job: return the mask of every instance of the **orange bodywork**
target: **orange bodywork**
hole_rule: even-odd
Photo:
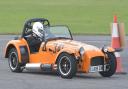
[[[91,62],[92,58],[97,57],[95,56],[99,56],[104,57],[104,54],[100,51],[95,52],[93,51],[89,51],[85,53],[82,59],[83,61],[80,62],[78,66],[78,71],[81,72],[89,72],[89,69],[91,65]],[[103,58],[103,60],[104,60],[104,59]]]
[[[5,50],[5,57],[7,57],[11,48],[14,47],[16,48],[18,54],[19,62],[21,62],[21,55],[19,47],[22,46],[27,46],[28,50],[29,48],[25,39],[21,38],[23,39],[16,40],[12,40],[7,43]],[[29,54],[30,54],[30,53],[29,52]]]
[[[9,42],[6,47],[5,52],[5,56],[7,59],[8,52],[11,47],[15,47],[17,51],[19,60],[19,62],[23,62],[21,61],[22,59],[20,49],[19,47],[22,46],[26,46],[28,50],[29,58],[29,63],[33,63],[50,64],[54,64],[52,65],[56,64],[57,58],[62,52],[66,52],[74,56],[76,59],[79,58],[79,61],[77,65],[78,65],[77,70],[80,72],[89,72],[89,70],[91,63],[92,58],[98,56],[103,57],[103,60],[105,60],[105,56],[103,52],[98,48],[97,47],[86,44],[76,41],[63,39],[59,40],[55,40],[47,42],[46,46],[46,50],[44,51],[43,49],[45,42],[42,42],[42,43],[39,49],[39,52],[34,53],[30,53],[30,50],[28,45],[25,39],[23,38],[19,38],[21,39],[15,40],[9,41]],[[79,50],[81,46],[84,47],[85,51],[84,55],[80,58]],[[110,51],[115,51],[111,48],[109,48]]]

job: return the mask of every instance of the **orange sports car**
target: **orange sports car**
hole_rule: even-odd
[[[77,73],[82,73],[97,72],[104,77],[109,77],[113,75],[115,73],[116,69],[116,59],[114,54],[115,50],[109,46],[105,46],[101,48],[95,47],[95,46],[84,43],[78,41],[74,41],[71,33],[68,27],[63,25],[59,25],[51,26],[48,20],[43,18],[35,18],[27,21],[24,25],[23,31],[21,37],[17,37],[7,43],[5,51],[5,58],[8,58],[9,66],[12,72],[22,72],[24,69],[29,70],[39,70],[47,72],[47,71],[51,71],[56,72],[63,78],[72,78]]]

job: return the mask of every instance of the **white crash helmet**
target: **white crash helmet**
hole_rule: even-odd
[[[33,24],[33,28],[32,29],[33,33],[42,38],[43,36],[44,28],[42,23],[40,22],[36,22]]]

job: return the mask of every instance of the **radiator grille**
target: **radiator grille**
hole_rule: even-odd
[[[104,63],[104,57],[99,56],[97,57],[93,57],[91,60],[91,66],[103,65]]]

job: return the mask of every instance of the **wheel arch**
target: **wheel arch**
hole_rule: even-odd
[[[62,51],[58,53],[56,59],[55,63],[56,65],[59,59],[57,58],[63,53],[67,53],[75,57],[75,52],[67,51]]]
[[[16,40],[15,42],[11,41],[7,44],[5,51],[5,53],[4,57],[7,58],[9,57],[9,53],[12,48],[15,48],[17,52],[18,56],[18,59],[21,64],[27,64],[25,63],[29,62],[29,50],[27,46],[28,45],[26,45],[22,43],[18,43]]]
[[[3,57],[8,58],[9,57],[9,53],[12,48],[13,48],[17,49],[16,48],[14,44],[9,44],[6,48],[5,52],[5,56]]]

